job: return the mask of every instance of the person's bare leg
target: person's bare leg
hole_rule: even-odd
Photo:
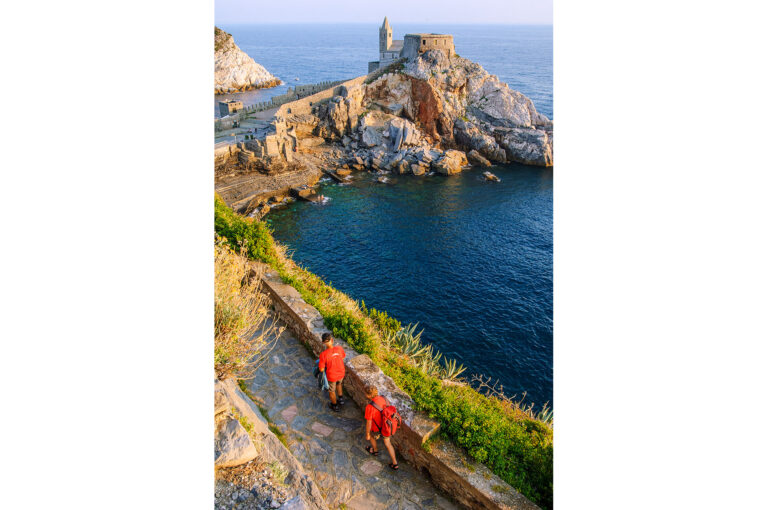
[[[397,462],[395,452],[395,451],[390,441],[390,438],[386,437],[382,437],[385,446],[391,458],[392,462],[393,465],[398,463]]]
[[[342,383],[340,380],[337,384],[337,391],[336,389],[337,394],[339,397],[343,396],[342,391]]]
[[[332,389],[330,392],[329,390],[330,399],[332,404],[336,405],[337,402],[335,393]]]
[[[378,451],[377,446],[377,444],[376,440],[373,435],[371,435],[370,442],[371,445],[375,453],[376,452]]]

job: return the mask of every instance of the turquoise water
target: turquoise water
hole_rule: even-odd
[[[319,192],[330,198],[327,204],[294,203],[267,216],[277,239],[294,249],[293,258],[357,300],[363,299],[369,307],[386,310],[404,323],[420,323],[425,339],[449,357],[458,358],[468,369],[465,375],[481,373],[499,380],[508,395],[527,393],[526,401],[541,404],[552,399],[552,170],[514,164],[491,168],[502,179],[501,183],[487,183],[481,176],[481,170],[473,169],[451,177],[390,176],[390,184],[375,183],[373,174],[359,173],[351,185],[324,184]]]
[[[218,96],[214,97],[215,115],[219,116],[216,102],[223,98],[237,97],[247,104],[264,101],[275,95],[284,94],[288,86],[352,78],[366,73],[368,61],[378,60],[378,25],[346,24],[342,25],[219,25],[234,36],[235,44],[270,72],[284,81],[284,85],[270,89]],[[457,53],[482,65],[489,72],[498,76],[500,80],[531,98],[539,111],[552,119],[552,26],[527,26],[398,24],[393,21],[393,39],[401,39],[408,32],[425,32],[448,33],[453,35]]]
[[[320,192],[332,199],[325,205],[297,203],[267,215],[277,239],[294,249],[293,258],[341,290],[375,308],[386,310],[404,323],[417,322],[424,328],[424,339],[469,367],[467,374],[481,373],[501,381],[507,394],[527,394],[526,401],[541,404],[552,399],[552,171],[520,165],[504,165],[492,170],[503,179],[499,185],[480,180],[478,169],[450,177],[393,177],[390,185],[373,184],[371,174],[359,174],[351,185],[326,184]],[[289,85],[350,78],[366,73],[368,61],[378,59],[378,25],[221,25],[249,55],[287,83],[280,87],[231,95],[251,104],[285,92]],[[548,26],[465,26],[399,24],[392,19],[395,40],[410,32],[453,33],[457,53],[483,65],[485,69],[532,99],[538,110],[552,119],[552,28]]]

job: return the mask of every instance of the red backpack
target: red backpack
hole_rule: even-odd
[[[387,437],[393,436],[401,423],[401,417],[394,406],[387,404],[383,409],[376,404],[372,399],[369,404],[379,411],[382,418],[380,430],[382,436]]]

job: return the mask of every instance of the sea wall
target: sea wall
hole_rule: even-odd
[[[343,86],[348,88],[352,86],[362,84],[369,75],[363,75],[353,79],[338,83],[336,86],[328,88],[297,100],[286,103],[280,106],[274,116],[284,118],[288,115],[293,114],[309,114],[313,105],[336,95],[340,94],[340,88]]]
[[[336,339],[336,344],[341,346],[346,352],[345,364],[346,368],[345,388],[352,398],[363,408],[367,402],[364,392],[365,385],[374,385],[391,404],[396,406],[405,423],[391,441],[401,456],[419,469],[428,473],[434,483],[467,508],[531,510],[539,508],[483,465],[472,460],[459,448],[446,441],[438,441],[426,449],[423,444],[439,429],[439,424],[417,409],[413,400],[373,363],[367,355],[358,353],[342,340]],[[323,350],[321,335],[329,330],[325,327],[322,315],[313,307],[305,302],[297,290],[283,282],[275,270],[264,267],[262,280],[276,310],[293,334],[317,355]]]

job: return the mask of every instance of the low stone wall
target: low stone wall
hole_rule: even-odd
[[[439,424],[417,409],[413,400],[374,364],[367,355],[360,355],[344,341],[337,339],[336,344],[341,346],[346,352],[345,364],[346,368],[345,388],[353,399],[363,408],[367,402],[364,392],[365,385],[375,385],[381,395],[397,408],[405,422],[391,441],[401,456],[421,470],[427,472],[435,484],[464,506],[475,509],[533,510],[539,508],[493,473],[485,466],[470,459],[461,449],[446,441],[438,441],[428,453],[422,446],[427,439],[439,429]],[[275,270],[267,269],[263,272],[262,280],[280,317],[297,337],[317,355],[323,350],[321,335],[328,331],[320,313],[313,307],[305,302],[297,290],[283,282]]]
[[[338,91],[341,86],[349,87],[363,83],[368,75],[363,75],[341,83],[333,87],[328,88],[317,93],[284,104],[279,107],[275,115],[284,118],[291,114],[304,114],[311,113],[311,106],[323,100],[328,99],[339,93]]]

